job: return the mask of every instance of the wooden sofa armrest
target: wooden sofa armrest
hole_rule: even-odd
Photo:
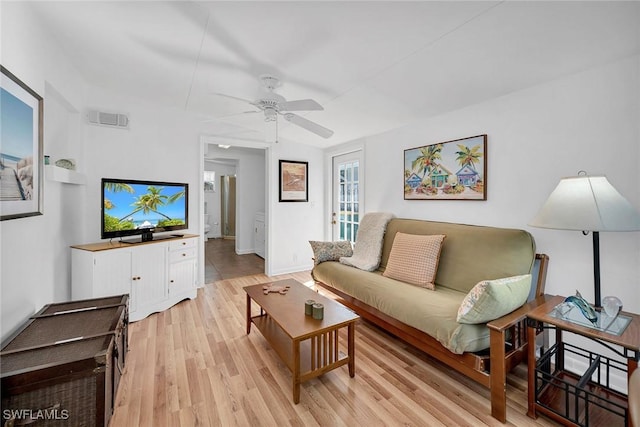
[[[500,318],[492,321],[487,324],[490,331],[490,381],[491,403],[491,412],[493,417],[504,423],[506,422],[506,385],[507,373],[511,368],[512,364],[520,362],[521,358],[512,358],[507,356],[506,345],[507,330],[525,319],[528,312],[551,298],[551,296],[545,295],[541,295],[534,300],[524,305],[520,308],[511,313]],[[526,354],[523,347],[520,354]]]
[[[513,364],[519,363],[521,355],[525,355],[526,344],[518,351],[514,352],[507,357],[506,345],[507,331],[521,322],[525,320],[527,313],[552,297],[544,294],[549,257],[545,254],[536,253],[535,257],[534,270],[536,278],[534,293],[534,299],[511,313],[487,323],[490,333],[490,375],[491,413],[493,417],[504,423],[506,422],[506,381],[507,373]]]
[[[503,331],[515,325],[526,318],[527,313],[540,305],[541,305],[552,297],[548,295],[542,295],[525,304],[518,309],[506,315],[488,322],[487,326],[490,330]]]
[[[515,325],[524,319],[529,311],[535,308],[546,301],[549,297],[544,294],[546,282],[546,276],[549,262],[549,258],[546,254],[536,253],[535,256],[536,262],[534,265],[534,273],[536,280],[533,284],[534,288],[533,300],[527,303],[518,309],[502,317],[493,320],[487,323],[487,326],[490,330],[503,331]]]

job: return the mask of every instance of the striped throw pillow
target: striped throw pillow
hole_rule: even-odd
[[[431,290],[435,290],[434,282],[440,255],[441,248],[445,235],[414,235],[397,232],[395,236],[385,271],[384,270],[383,276],[426,288]]]

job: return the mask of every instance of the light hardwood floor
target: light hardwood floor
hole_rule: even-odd
[[[356,377],[350,378],[346,366],[302,384],[300,404],[293,405],[291,393],[291,374],[255,328],[247,336],[245,326],[246,297],[242,287],[267,281],[267,277],[261,274],[215,282],[200,289],[197,299],[184,301],[170,309],[130,325],[130,349],[110,426],[349,426],[499,426],[504,425],[490,416],[489,391],[366,322],[360,320],[356,327]],[[508,379],[508,425],[525,426],[547,426],[555,424],[543,416],[534,421],[526,416],[526,367],[521,365]],[[294,279],[311,284],[308,272],[277,277]],[[339,337],[344,347],[346,338],[345,333]]]

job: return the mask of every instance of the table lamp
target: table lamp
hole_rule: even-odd
[[[538,213],[529,224],[533,227],[567,230],[573,230],[582,231],[585,236],[592,231],[594,266],[594,303],[595,307],[601,307],[599,236],[599,231],[633,231],[640,230],[640,215],[632,205],[611,185],[605,176],[589,176],[582,170],[577,176],[562,178]]]

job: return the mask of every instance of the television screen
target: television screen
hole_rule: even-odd
[[[153,232],[160,232],[184,229],[188,228],[188,184],[163,182],[102,178],[102,230],[101,235],[103,239],[130,235],[143,234],[142,240],[150,240]]]

